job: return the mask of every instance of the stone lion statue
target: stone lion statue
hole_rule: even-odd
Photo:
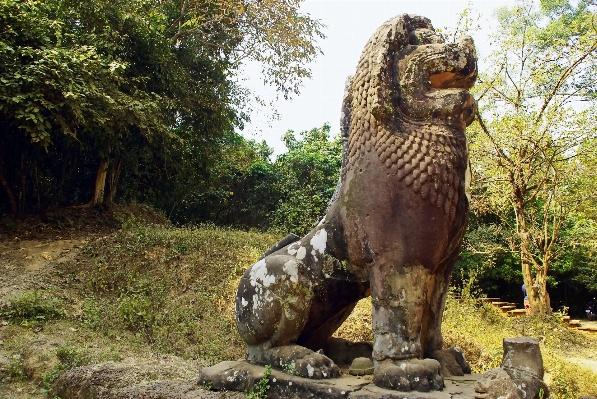
[[[339,368],[327,354],[334,351],[331,336],[349,315],[358,301],[370,295],[372,299],[372,323],[374,342],[367,350],[374,363],[374,383],[384,388],[423,391],[443,388],[442,372],[450,368],[454,374],[471,371],[458,350],[442,348],[441,322],[450,279],[460,248],[468,217],[469,205],[466,193],[468,156],[464,131],[474,118],[476,104],[469,92],[477,76],[476,55],[473,41],[467,37],[455,44],[446,44],[427,18],[411,15],[399,15],[385,22],[366,44],[354,75],[348,78],[342,110],[341,126],[344,143],[344,156],[340,182],[325,216],[309,234],[301,238],[288,236],[246,271],[239,284],[235,304],[237,328],[247,345],[247,361],[267,365],[301,376],[319,379],[340,376]]]

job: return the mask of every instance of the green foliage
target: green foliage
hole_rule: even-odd
[[[175,206],[185,204],[192,193],[213,190],[212,166],[236,128],[242,128],[254,96],[239,84],[235,76],[241,63],[250,60],[262,62],[264,79],[286,96],[297,93],[302,80],[311,74],[306,66],[321,51],[311,40],[322,36],[320,23],[299,12],[300,0],[286,1],[270,0],[254,5],[237,0],[217,0],[156,2],[147,0],[85,1],[64,0],[28,1],[5,0],[0,3],[0,69],[4,72],[0,84],[0,177],[3,189],[0,211],[44,210],[53,206],[102,201],[109,206],[115,198],[116,188],[121,186],[121,196],[128,199],[147,199],[169,211]]]
[[[593,136],[596,126],[593,116],[595,111],[593,74],[596,68],[597,36],[591,22],[594,17],[586,2],[558,1],[541,1],[542,8],[532,1],[520,1],[513,7],[500,9],[496,14],[499,26],[494,38],[496,49],[488,58],[488,65],[474,90],[479,106],[477,121],[468,131],[474,180],[473,210],[480,221],[467,235],[469,248],[494,247],[488,251],[476,251],[478,255],[494,257],[498,254],[517,253],[516,257],[507,255],[508,262],[518,258],[527,287],[535,276],[543,288],[540,295],[530,294],[531,308],[543,313],[550,313],[550,299],[548,295],[556,281],[553,276],[563,272],[566,248],[591,237],[596,232],[573,228],[580,219],[592,218],[584,212],[593,207],[595,178],[592,166],[597,156]],[[475,232],[499,230],[497,239],[483,238]],[[483,228],[484,219],[490,222]]]
[[[202,177],[201,190],[197,190],[192,175],[197,173],[192,158],[185,162],[185,173],[178,182],[172,182],[172,189],[168,192],[176,194],[167,198],[171,201],[159,206],[170,210],[169,217],[176,222],[198,222],[211,221],[217,224],[232,225],[264,229],[271,228],[284,232],[306,233],[324,214],[338,181],[341,163],[341,145],[339,137],[330,142],[330,127],[326,124],[320,128],[316,128],[300,133],[302,139],[297,139],[292,131],[288,131],[283,138],[288,150],[273,162],[270,159],[272,151],[264,142],[258,143],[235,134],[226,135],[223,139],[225,143],[211,161],[208,173]]]
[[[65,134],[76,137],[79,126],[104,130],[106,137],[115,134],[114,129],[131,124],[146,125],[150,130],[162,126],[153,118],[158,108],[156,98],[143,98],[142,92],[134,98],[118,86],[134,84],[131,80],[125,80],[126,61],[107,56],[91,41],[90,32],[79,31],[80,35],[73,35],[53,1],[35,1],[25,2],[8,0],[0,3],[0,23],[4,28],[1,33],[0,62],[4,71],[0,87],[0,103],[5,121],[27,135],[32,143],[38,143],[46,149],[52,142],[52,137],[57,134]]]
[[[53,297],[51,292],[45,292],[34,290],[32,291],[25,291],[16,296],[4,297],[0,304],[0,318],[7,319],[10,323],[27,325],[46,322],[47,321],[64,317],[66,313],[63,308],[63,303],[59,298]]]
[[[283,139],[289,151],[280,156],[276,161],[274,167],[279,180],[276,187],[280,197],[279,204],[275,212],[274,225],[283,231],[302,235],[309,231],[324,214],[338,182],[342,160],[342,145],[338,135],[333,141],[329,141],[330,127],[327,123],[321,127],[301,132],[301,139],[296,138],[293,131],[288,131]]]
[[[5,383],[15,382],[22,381],[28,379],[28,374],[23,356],[19,354],[14,354],[10,359],[7,365],[5,365],[3,370],[5,375],[0,382]]]
[[[272,369],[271,365],[266,365],[263,377],[255,384],[252,391],[248,393],[247,399],[267,399],[267,392],[270,388],[269,381],[269,376],[271,375]]]
[[[270,158],[272,151],[264,142],[258,143],[253,140],[246,140],[241,135],[231,133],[224,136],[219,146],[214,148],[209,161],[202,157],[193,157],[191,152],[184,162],[182,172],[176,179],[170,182],[172,195],[164,198],[167,202],[158,205],[168,211],[169,219],[179,223],[197,223],[209,221],[219,224],[232,225],[265,229],[271,226],[271,214],[276,204],[278,196],[275,190],[276,175]],[[206,162],[209,167],[201,166],[200,162]],[[198,174],[201,169],[205,171]]]

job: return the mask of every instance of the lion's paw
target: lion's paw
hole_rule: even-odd
[[[395,360],[387,359],[382,361],[376,361],[373,383],[376,385],[383,388],[401,391],[408,391],[413,390],[425,392],[432,390],[442,390],[444,386],[443,378],[440,373],[440,364],[436,360],[430,359],[421,359]]]
[[[341,374],[340,369],[331,359],[322,354],[298,345],[288,345],[285,346],[268,349],[266,355],[272,367],[290,374],[306,378],[318,379],[338,378]]]
[[[317,379],[338,378],[341,374],[340,370],[338,367],[331,359],[324,355],[313,351],[312,353],[295,360],[296,368],[296,375],[303,377]]]

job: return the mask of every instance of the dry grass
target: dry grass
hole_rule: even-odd
[[[77,285],[84,300],[80,317],[85,325],[111,335],[119,331],[128,331],[160,352],[171,353],[187,358],[202,359],[205,364],[242,357],[244,353],[244,346],[236,331],[233,310],[234,297],[237,284],[247,266],[253,263],[275,240],[273,236],[210,226],[179,228],[161,225],[133,224],[114,235],[89,245],[77,262],[71,264],[64,270]]]
[[[52,275],[62,282],[50,290],[28,292],[17,301],[11,297],[11,307],[6,307],[6,297],[0,310],[0,318],[10,322],[0,333],[4,352],[14,361],[7,382],[22,384],[27,378],[39,385],[42,376],[51,381],[62,369],[86,361],[95,362],[111,359],[115,360],[135,354],[141,357],[157,353],[177,355],[203,365],[244,357],[244,346],[236,331],[233,313],[233,305],[236,286],[245,269],[278,239],[275,235],[241,231],[207,225],[195,227],[174,228],[161,220],[145,223],[143,215],[118,216],[123,228],[89,244],[75,257],[68,262],[54,264]],[[459,302],[449,298],[445,311],[443,329],[446,345],[461,347],[475,372],[483,372],[500,365],[503,337],[530,336],[540,339],[549,386],[554,399],[571,399],[583,395],[597,395],[597,374],[565,359],[597,347],[596,339],[562,326],[557,318],[503,318],[489,305],[481,305],[473,300]],[[358,303],[354,311],[335,335],[354,341],[371,341],[371,300],[366,298]],[[39,362],[28,352],[52,354]],[[60,343],[66,362],[57,357],[56,341]],[[38,341],[47,343],[48,348],[30,349]]]
[[[529,336],[539,339],[543,356],[546,373],[545,380],[549,385],[552,399],[574,399],[582,395],[590,395],[597,396],[597,373],[589,368],[565,359],[574,353],[576,357],[585,352],[589,356],[597,356],[597,338],[564,326],[557,314],[548,318],[531,317],[505,318],[498,314],[498,310],[486,303],[480,303],[474,299],[459,302],[450,297],[447,302],[442,326],[445,346],[453,346],[462,349],[474,372],[481,373],[500,366],[503,352],[502,342],[505,337]],[[335,335],[353,341],[371,341],[373,337],[371,327],[371,302],[369,297],[360,301],[352,313]],[[590,352],[591,348],[595,348],[595,352]]]

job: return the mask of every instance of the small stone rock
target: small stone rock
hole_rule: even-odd
[[[351,366],[349,370],[349,374],[357,376],[373,374],[374,370],[374,366],[372,360],[368,358],[363,357],[359,357],[354,359]]]
[[[496,368],[487,372],[483,375],[482,379],[478,381],[475,387],[475,392],[480,393],[477,397],[485,399],[495,399],[499,398],[504,399],[521,399],[522,397],[521,393],[516,386],[506,371],[500,368]]]
[[[501,366],[513,379],[517,379],[534,378],[543,379],[544,373],[543,361],[539,346],[538,340],[526,337],[519,337],[517,338],[504,338],[503,343],[504,351],[504,355]]]
[[[453,376],[461,376],[471,373],[471,369],[466,361],[462,352],[456,348],[445,348],[447,349],[438,350],[431,352],[430,356],[440,363],[442,376],[446,377]]]
[[[505,338],[503,341],[504,355],[501,368],[508,373],[515,385],[524,393],[523,397],[527,399],[535,399],[549,397],[549,391],[547,386],[543,381],[544,371],[543,362],[538,340],[526,337],[519,337],[517,338]]]

